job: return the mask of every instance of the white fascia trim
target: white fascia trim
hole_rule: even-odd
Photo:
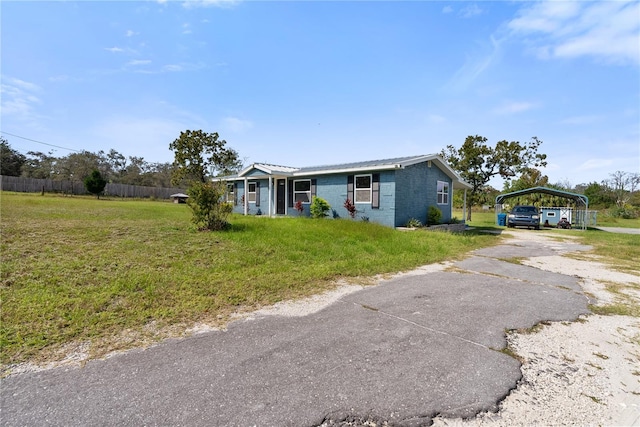
[[[391,164],[393,165],[374,166],[353,168],[335,169],[330,169],[314,171],[302,171],[294,172],[292,176],[311,176],[328,174],[347,173],[354,173],[378,171],[384,170],[388,170],[401,169],[403,166],[400,164]]]

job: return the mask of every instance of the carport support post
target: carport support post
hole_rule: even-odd
[[[465,187],[464,191],[463,202],[463,217],[462,219],[464,224],[466,224],[466,220],[467,196],[467,190]]]

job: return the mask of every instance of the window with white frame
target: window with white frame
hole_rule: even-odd
[[[295,180],[294,183],[294,202],[309,203],[311,202],[311,180]]]
[[[235,199],[234,188],[234,184],[227,184],[227,202],[234,203]]]
[[[449,182],[437,181],[437,204],[448,204],[449,202]]]
[[[355,193],[354,197],[355,199],[355,203],[371,203],[372,183],[372,175],[355,175]]]
[[[256,201],[256,183],[248,183],[248,193],[247,191],[248,197],[248,202],[251,203],[255,203]]]

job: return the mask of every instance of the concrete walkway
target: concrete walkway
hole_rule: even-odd
[[[597,228],[601,230],[614,233],[631,234],[640,234],[640,228],[634,228],[612,227],[601,227],[599,226],[595,228]]]
[[[50,426],[155,426],[314,426],[347,420],[375,420],[403,426],[428,425],[437,414],[447,417],[468,417],[485,410],[496,410],[498,402],[514,388],[521,377],[519,361],[501,351],[506,346],[505,330],[530,327],[543,320],[570,321],[587,312],[588,301],[575,278],[509,262],[509,258],[545,256],[585,248],[579,245],[554,242],[548,244],[533,240],[517,246],[504,245],[476,251],[471,257],[447,267],[419,269],[345,296],[320,311],[299,318],[258,314],[232,323],[226,331],[210,332],[91,362],[80,368],[63,368],[11,376],[1,380],[1,426],[45,425]]]

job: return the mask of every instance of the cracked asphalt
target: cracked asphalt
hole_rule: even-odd
[[[345,296],[318,312],[302,317],[256,316],[231,323],[226,331],[216,331],[168,341],[148,349],[131,351],[102,360],[89,361],[84,367],[69,367],[9,376],[1,381],[1,426],[315,426],[340,423],[346,420],[370,420],[403,426],[429,425],[433,416],[470,417],[484,410],[496,410],[499,401],[515,388],[521,376],[519,361],[501,351],[506,345],[505,330],[531,327],[542,320],[569,321],[589,312],[587,300],[576,278],[517,264],[517,258],[549,255],[585,249],[579,245],[540,242],[532,240],[482,249],[444,271],[428,272],[419,270]]]

